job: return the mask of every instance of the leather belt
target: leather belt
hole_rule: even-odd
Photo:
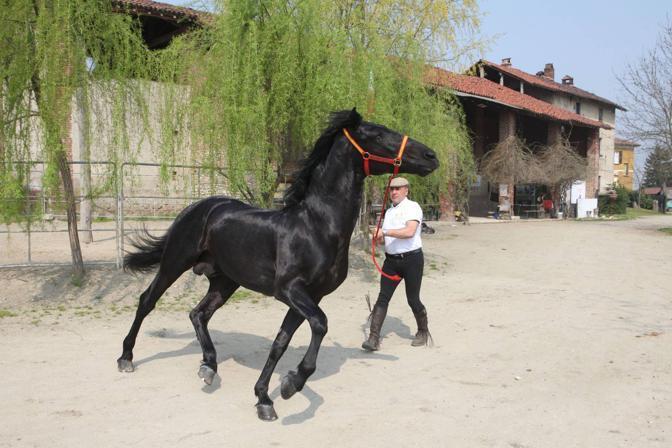
[[[422,252],[422,248],[419,248],[414,250],[398,254],[392,254],[386,253],[386,258],[397,259],[403,259],[409,256],[417,254]]]

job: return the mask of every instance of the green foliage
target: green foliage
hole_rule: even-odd
[[[25,161],[42,159],[46,164],[44,177],[40,180],[45,193],[55,196],[62,194],[61,181],[57,160],[66,156],[74,98],[86,118],[85,140],[104,140],[109,148],[107,158],[112,161],[127,159],[131,149],[128,139],[128,129],[148,121],[127,122],[129,112],[143,109],[143,84],[136,79],[150,78],[153,67],[150,54],[144,45],[139,26],[129,16],[112,12],[110,1],[101,0],[6,0],[0,8],[0,143],[0,214],[4,221],[26,220],[26,212],[16,205],[16,199],[25,198],[29,178],[21,173]],[[97,102],[105,109],[104,113],[92,106]]]
[[[263,2],[223,0],[218,3],[220,13],[200,31],[181,37],[162,56],[164,79],[185,83],[189,88],[188,113],[193,161],[212,166],[228,165],[229,181],[235,190],[248,191],[254,202],[268,205],[277,182],[278,167],[305,156],[322,129],[329,112],[357,106],[367,120],[383,123],[422,141],[437,150],[443,163],[441,171],[430,178],[414,181],[415,200],[430,200],[451,181],[464,183],[473,173],[471,150],[459,106],[446,92],[429,92],[422,80],[429,50],[406,29],[386,28],[367,18],[369,3],[271,0]],[[455,20],[454,25],[464,25],[472,19],[467,15],[456,17],[446,15],[445,21]],[[391,13],[395,5],[387,2],[372,2]],[[470,1],[466,7],[459,2],[460,7],[473,12],[475,7]],[[382,18],[392,21],[393,14]]]
[[[378,122],[418,139],[438,151],[442,169],[426,178],[413,179],[415,201],[437,203],[440,192],[452,191],[458,204],[466,201],[468,185],[474,174],[471,146],[459,103],[446,91],[428,89],[422,80],[428,63],[448,64],[478,50],[478,42],[470,38],[479,27],[479,12],[474,0],[393,2],[389,0],[357,1],[218,0],[214,15],[203,21],[202,28],[176,38],[168,49],[150,52],[143,43],[140,26],[130,15],[114,13],[108,0],[6,0],[0,10],[0,101],[0,216],[4,221],[20,219],[25,213],[13,204],[26,197],[28,180],[15,162],[41,158],[47,164],[42,186],[55,195],[62,191],[57,161],[64,156],[73,108],[82,114],[84,149],[81,159],[91,158],[90,145],[95,141],[108,152],[103,157],[111,162],[131,162],[144,139],[151,139],[164,181],[169,179],[168,163],[203,164],[211,168],[212,186],[216,176],[225,175],[232,190],[244,193],[254,203],[270,205],[282,166],[306,155],[322,129],[329,112],[357,106],[367,120]],[[111,169],[94,195],[114,186],[118,173]],[[34,148],[39,142],[43,154],[36,154]],[[220,165],[229,167],[223,172],[215,171]],[[368,181],[370,187],[383,179]]]
[[[629,203],[629,191],[624,187],[618,184],[614,184],[610,186],[610,193],[598,196],[598,209],[600,215],[610,215],[625,214]]]
[[[652,187],[660,187],[668,184],[672,184],[672,149],[656,146],[647,158],[644,170],[644,181],[642,185]]]
[[[652,198],[648,195],[644,194],[640,194],[639,190],[634,190],[629,193],[630,206],[635,205],[633,204],[638,204],[640,208],[652,210],[653,206],[653,202]]]

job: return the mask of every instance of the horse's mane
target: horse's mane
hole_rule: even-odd
[[[340,133],[343,128],[355,129],[362,123],[362,117],[354,108],[351,110],[347,110],[330,113],[329,124],[317,140],[311,153],[303,162],[302,166],[295,180],[284,194],[283,199],[286,208],[297,204],[304,199],[314,170],[319,165],[326,159],[333,144],[335,137]]]

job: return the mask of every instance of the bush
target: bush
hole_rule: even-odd
[[[650,196],[643,194],[640,199],[638,190],[633,191],[629,192],[630,207],[634,207],[636,203],[641,208],[652,210],[652,199]]]
[[[641,197],[639,204],[641,208],[652,210],[653,206],[653,199],[648,195],[643,194]]]
[[[600,215],[608,215],[625,214],[628,205],[630,201],[630,195],[628,191],[625,187],[616,184],[609,187],[611,191],[607,194],[601,195],[598,198],[598,207]]]

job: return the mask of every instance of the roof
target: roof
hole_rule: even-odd
[[[609,100],[579,88],[571,84],[564,84],[556,82],[546,77],[539,76],[528,73],[508,65],[501,65],[482,59],[475,64],[477,65],[481,64],[490,67],[514,77],[527,83],[544,89],[569,94],[574,96],[592,100],[598,102],[612,106],[626,112],[625,108]]]
[[[614,142],[616,146],[630,147],[634,148],[640,146],[639,144],[628,140],[617,137],[615,137],[615,141]]]
[[[425,75],[425,81],[430,84],[451,89],[459,96],[473,96],[489,100],[510,107],[523,110],[550,120],[565,122],[587,127],[611,129],[611,126],[599,121],[593,120],[537,99],[533,97],[505,87],[484,78],[458,74],[439,68],[434,67],[428,69]]]
[[[130,11],[140,15],[145,15],[175,20],[186,20],[192,22],[199,22],[209,14],[207,13],[190,8],[172,5],[165,3],[148,0],[112,0],[113,9],[118,10]]]
[[[647,195],[656,195],[660,193],[661,193],[662,189],[661,187],[648,187],[643,189],[643,193]]]

